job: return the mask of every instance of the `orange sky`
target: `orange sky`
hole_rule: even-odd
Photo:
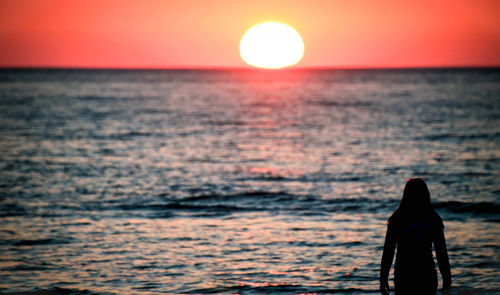
[[[239,42],[245,31],[253,25],[265,21],[285,22],[295,28],[302,36],[306,47],[304,58],[296,67],[411,67],[434,66],[500,66],[500,0],[398,0],[308,0],[302,1],[284,0],[280,1],[198,0],[165,1],[87,0],[1,0],[0,5],[0,67],[7,67],[133,67],[159,68],[184,67],[248,67],[239,56]]]

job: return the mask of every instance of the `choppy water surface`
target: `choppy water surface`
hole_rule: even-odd
[[[500,289],[500,105],[500,72],[496,69],[461,70],[242,71],[85,71],[1,70],[0,79],[0,292],[48,290],[63,294],[244,293],[252,294],[299,293],[377,294],[378,272],[387,217],[397,206],[407,177],[424,177],[430,187],[433,203],[445,221],[455,294],[496,294]]]

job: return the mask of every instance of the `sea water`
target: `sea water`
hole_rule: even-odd
[[[421,176],[428,183],[434,208],[443,217],[453,277],[453,294],[498,294],[500,286],[500,69],[410,69],[406,70],[290,70],[286,71],[218,70],[0,70],[0,292],[20,292],[50,291],[54,294],[144,294],[189,293],[294,294],[299,293],[378,294],[378,275],[387,219],[399,203],[406,179]]]

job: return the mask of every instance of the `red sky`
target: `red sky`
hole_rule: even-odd
[[[500,66],[500,0],[361,0],[312,0],[298,1],[222,0],[138,1],[116,0],[1,0],[0,5],[0,67],[133,67],[159,68],[184,67],[247,67],[239,55],[239,42],[245,31],[255,24],[266,21],[284,22],[292,26],[302,35],[305,45],[305,56],[296,67],[412,67],[435,66]]]

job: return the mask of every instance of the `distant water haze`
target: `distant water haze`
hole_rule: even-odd
[[[497,294],[500,289],[500,245],[498,240],[500,213],[500,71],[496,69],[421,69],[417,70],[296,70],[274,71],[244,70],[157,70],[0,70],[0,254],[0,293],[44,290],[60,294],[123,294],[205,293],[286,294],[306,293],[377,294],[379,269],[387,218],[398,205],[407,178],[423,176],[430,189],[432,203],[444,220],[455,294]]]

